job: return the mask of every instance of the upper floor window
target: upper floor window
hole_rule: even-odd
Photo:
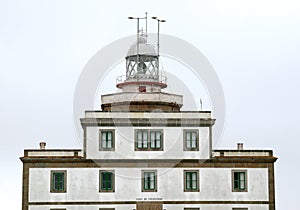
[[[157,190],[157,178],[156,171],[142,171],[142,192],[156,192]]]
[[[51,171],[51,181],[50,192],[53,193],[65,193],[66,191],[66,179],[67,175],[66,170],[55,170]]]
[[[232,191],[235,192],[243,192],[247,191],[247,171],[243,170],[233,170],[232,173]]]
[[[199,151],[199,131],[197,130],[185,130],[183,131],[184,139],[184,150],[187,151]]]
[[[101,130],[99,131],[100,143],[100,150],[109,151],[113,151],[114,149],[114,143],[115,145],[114,138],[114,130]]]
[[[114,171],[100,171],[100,190],[98,191],[103,192],[114,192],[114,185],[115,187],[114,179],[115,181]]]
[[[163,150],[163,134],[162,130],[143,129],[141,130],[136,130],[135,133],[135,150]]]
[[[184,191],[187,192],[198,192],[199,190],[199,171],[195,170],[185,170],[184,173]]]

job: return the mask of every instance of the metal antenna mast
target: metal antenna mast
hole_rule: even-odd
[[[160,24],[160,22],[166,22],[166,20],[160,19],[156,17],[153,17],[151,18],[157,20],[158,25],[157,38],[157,56],[158,58],[157,67],[159,71],[159,54],[160,56],[159,51],[160,47],[159,40]]]
[[[145,19],[146,21],[146,38],[147,36],[147,13],[146,11],[146,16],[144,17],[128,17],[128,19],[136,19],[137,21],[137,64],[139,61],[139,32],[140,34],[139,25],[139,20],[141,19]],[[146,39],[147,41],[147,38]]]
[[[156,17],[153,17],[151,18],[157,20],[158,24],[157,40],[157,53],[159,57],[159,49],[160,47],[159,42],[159,38],[160,26],[160,22],[166,22],[166,20],[160,19]]]
[[[147,24],[148,26],[147,22],[148,18],[147,20],[148,16],[146,15],[149,13],[145,12],[146,26],[146,33],[145,38],[146,36],[146,44],[147,42],[147,36],[148,38],[147,31]]]

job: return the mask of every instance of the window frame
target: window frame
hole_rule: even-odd
[[[247,170],[232,170],[231,177],[232,175],[232,192],[247,192],[248,190],[248,179]],[[235,173],[244,173],[244,187],[245,185],[244,189],[240,189],[240,186],[239,188],[235,188]],[[241,181],[239,177],[239,186]]]
[[[183,171],[184,173],[184,180],[183,178],[184,186],[184,192],[200,192],[200,179],[199,170],[185,170]],[[187,177],[188,173],[196,173],[196,189],[188,189],[187,186],[188,188],[187,183]]]
[[[114,151],[115,149],[115,130],[113,129],[100,129],[99,132],[99,151]],[[103,133],[107,133],[110,132],[112,133],[112,143],[111,141],[112,147],[110,148],[106,148],[102,147],[102,139],[103,141],[102,137]],[[107,143],[107,140],[106,141]]]
[[[66,193],[67,191],[67,171],[65,170],[51,170],[50,173],[50,193]],[[63,173],[64,180],[63,181],[63,189],[55,189],[55,185],[54,174],[56,173]]]
[[[157,184],[157,170],[142,170],[141,175],[141,191],[144,192],[157,192],[158,187]],[[154,189],[145,189],[145,173],[154,173]]]
[[[183,132],[183,150],[186,151],[199,151],[199,146],[200,142],[199,131],[198,129],[184,129]],[[191,147],[187,147],[187,133],[191,133],[194,132],[196,133],[196,146],[195,148]]]
[[[134,140],[134,147],[135,151],[163,151],[164,141],[164,134],[163,129],[135,129]],[[159,132],[160,132],[160,146],[159,148],[155,147],[152,147],[152,144],[151,133],[155,133],[155,145],[157,145],[156,133]],[[142,132],[142,147],[138,147],[139,143],[138,138],[138,133],[141,132]],[[144,133],[146,133],[147,134],[146,147],[144,147]]]
[[[100,170],[99,173],[99,192],[110,193],[115,192],[115,171],[113,170]],[[103,182],[102,175],[104,173],[110,173],[111,175],[111,189],[103,189],[102,186],[102,180]]]

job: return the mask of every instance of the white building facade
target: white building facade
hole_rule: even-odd
[[[179,111],[183,104],[182,96],[161,91],[167,86],[166,78],[161,75],[158,64],[159,56],[152,45],[148,44],[144,36],[138,33],[138,40],[130,48],[126,57],[126,76],[118,79],[117,87],[123,89],[121,93],[102,95],[102,111],[86,111],[84,116],[81,120],[83,131],[83,148],[76,150],[54,150],[42,148],[37,150],[25,150],[24,155],[21,159],[23,163],[23,210],[134,210],[165,210],[275,210],[274,164],[276,159],[271,150],[244,150],[240,144],[237,150],[212,150],[212,129],[215,122],[210,111]]]

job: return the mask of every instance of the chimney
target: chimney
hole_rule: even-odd
[[[45,150],[46,144],[46,142],[41,142],[39,143],[40,149],[41,150]]]
[[[240,150],[238,151],[243,150],[243,143],[237,143],[237,150]]]

